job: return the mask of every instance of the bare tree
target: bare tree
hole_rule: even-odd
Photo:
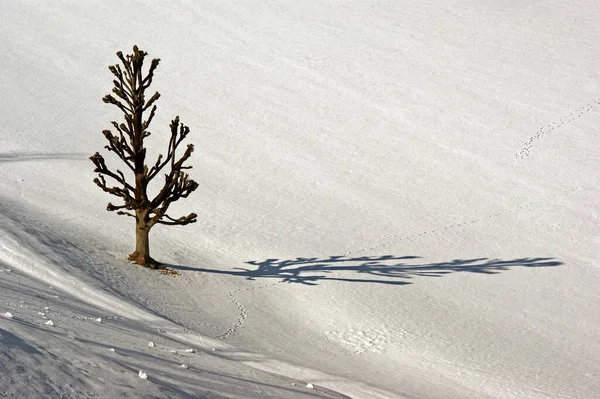
[[[143,64],[147,53],[134,46],[132,55],[123,56],[122,52],[116,53],[122,65],[109,66],[109,70],[116,77],[112,91],[115,96],[108,94],[103,99],[104,103],[112,104],[120,109],[124,117],[124,123],[111,122],[118,134],[114,134],[109,130],[102,131],[109,144],[104,147],[119,157],[125,165],[128,177],[119,169],[110,169],[106,166],[105,159],[97,152],[90,157],[99,176],[93,180],[102,190],[120,198],[122,203],[116,206],[108,202],[107,210],[135,218],[136,224],[136,247],[134,252],[129,255],[129,260],[146,267],[157,268],[161,265],[150,256],[149,243],[149,231],[155,224],[176,225],[184,225],[196,222],[197,215],[193,213],[177,218],[173,218],[167,214],[170,205],[179,199],[188,197],[198,186],[183,170],[192,168],[184,165],[194,150],[193,145],[189,143],[178,159],[176,153],[180,145],[189,133],[189,128],[180,123],[178,115],[170,124],[170,137],[166,156],[159,155],[150,168],[146,163],[146,150],[143,140],[150,135],[148,129],[157,109],[155,103],[161,95],[156,91],[147,101],[145,95],[152,82],[154,72],[159,63],[160,59],[153,59],[144,77]],[[165,168],[163,188],[153,197],[148,196],[148,184]],[[106,177],[112,178],[112,184],[107,184]]]

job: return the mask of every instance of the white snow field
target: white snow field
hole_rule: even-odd
[[[2,1],[0,7],[0,398],[600,398],[600,4],[596,1],[486,1],[482,0],[338,1]],[[195,145],[190,175],[201,187],[187,199],[177,202],[175,215],[197,212],[198,224],[155,228],[151,236],[152,256],[179,271],[176,277],[127,263],[134,244],[134,221],[104,210],[113,197],[96,188],[90,155],[100,150],[114,168],[120,164],[106,152],[101,131],[122,115],[100,99],[113,88],[108,65],[117,64],[116,51],[130,53],[134,44],[160,60],[152,88],[162,94],[147,143],[151,161],[166,148],[169,121],[177,115],[192,129],[188,140]]]

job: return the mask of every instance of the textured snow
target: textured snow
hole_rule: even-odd
[[[600,139],[597,132],[600,121],[600,8],[597,2],[381,1],[234,1],[107,2],[1,2],[0,35],[4,49],[0,65],[0,296],[0,385],[7,397],[128,398],[537,398],[591,398],[600,396],[600,272],[598,250],[600,243]],[[201,187],[189,198],[173,206],[177,214],[198,213],[198,224],[176,227],[157,226],[151,235],[152,255],[180,273],[174,277],[134,266],[125,260],[133,245],[133,221],[104,211],[111,198],[94,186],[90,155],[104,147],[102,131],[121,115],[100,99],[111,90],[112,76],[106,67],[117,62],[116,51],[130,52],[134,44],[161,59],[152,87],[162,94],[148,140],[150,161],[165,149],[169,120],[178,114],[191,129],[190,140],[195,146],[190,175]]]

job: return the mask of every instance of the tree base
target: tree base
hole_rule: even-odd
[[[164,265],[150,257],[148,257],[141,255],[136,251],[128,256],[129,261],[148,268],[153,269],[166,269]]]
[[[140,256],[136,251],[128,256],[128,260],[131,262],[139,265],[145,267],[155,270],[160,270],[164,274],[171,275],[174,277],[180,274],[178,270],[170,269],[159,262],[151,258],[145,260],[143,256]]]

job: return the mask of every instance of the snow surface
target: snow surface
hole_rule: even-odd
[[[600,135],[600,8],[596,1],[269,1],[171,1],[1,2],[0,128],[0,388],[5,397],[126,398],[600,398],[600,222]],[[153,85],[162,95],[148,144],[155,157],[164,147],[169,120],[177,114],[191,129],[190,141],[195,144],[191,174],[201,188],[175,206],[177,213],[197,212],[199,223],[182,227],[156,227],[151,236],[153,255],[181,273],[174,277],[128,264],[125,260],[133,245],[133,221],[104,211],[110,197],[94,186],[90,155],[105,146],[101,131],[121,115],[99,100],[112,89],[108,65],[117,63],[116,51],[130,52],[134,43],[161,60]]]

